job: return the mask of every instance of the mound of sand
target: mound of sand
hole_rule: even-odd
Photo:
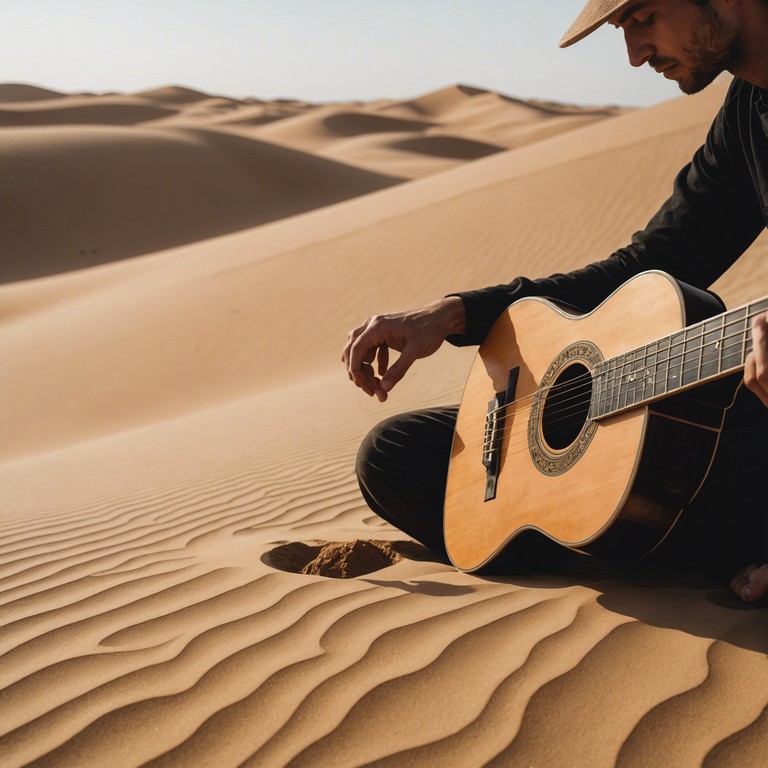
[[[428,549],[413,541],[372,541],[357,539],[352,541],[314,543],[296,542],[280,545],[265,555],[265,562],[274,567],[284,571],[333,578],[355,578],[383,569],[401,561],[404,557],[413,560],[433,560],[437,559]]]

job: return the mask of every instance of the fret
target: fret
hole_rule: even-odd
[[[747,361],[747,356],[752,350],[752,318],[761,313],[757,311],[757,301],[747,304],[747,314],[744,320],[744,332],[742,352],[741,358],[743,363]]]
[[[681,365],[681,377],[680,386],[686,386],[698,382],[701,360],[702,335],[699,327],[694,326],[693,328],[687,329],[683,332],[684,341],[683,344],[683,355]]]
[[[742,367],[744,363],[746,334],[749,326],[749,321],[747,315],[747,307],[743,307],[726,314],[723,333],[722,363],[721,372],[736,368]]]
[[[668,390],[668,371],[670,352],[670,338],[663,338],[657,344],[657,360],[654,387],[654,395],[666,394]]]
[[[617,358],[617,362],[615,382],[615,401],[614,410],[619,410],[626,406],[626,395],[624,387],[624,380],[626,360],[625,356],[623,355]]]
[[[621,377],[621,407],[624,408],[632,404],[630,398],[630,392],[632,381],[631,377],[632,369],[632,364],[631,360],[632,352],[624,353],[623,359]]]
[[[603,390],[601,398],[601,413],[604,414],[610,412],[610,406],[612,379],[611,369],[612,365],[612,361],[606,361],[603,365]]]
[[[652,399],[656,396],[655,385],[655,375],[658,352],[658,342],[655,342],[645,347],[643,355],[644,359],[643,366],[643,383],[642,396],[644,400]]]
[[[742,366],[746,363],[747,349],[747,345],[748,339],[751,339],[751,320],[749,314],[749,305],[746,306],[745,311],[744,323],[741,334],[740,364],[738,365]]]
[[[621,407],[629,407],[639,402],[642,398],[642,378],[641,374],[642,364],[642,350],[631,350],[623,355],[622,376],[622,392]]]
[[[643,349],[638,349],[630,353],[630,366],[629,383],[628,404],[634,405],[642,401],[643,370],[644,360],[644,353]]]
[[[620,407],[625,408],[633,404],[632,393],[634,381],[633,375],[633,364],[632,360],[633,352],[628,352],[623,356],[623,360],[621,372],[620,399]]]
[[[603,416],[607,411],[606,407],[607,387],[608,378],[607,369],[607,364],[605,361],[598,365],[597,371],[599,371],[598,386],[598,394],[595,407],[597,416]]]
[[[595,416],[603,416],[605,413],[605,398],[606,386],[608,379],[605,362],[601,362],[595,370]]]
[[[590,411],[590,418],[596,418],[604,414],[604,407],[606,380],[607,380],[606,371],[606,367],[604,363],[596,364],[593,374],[593,390]]]
[[[597,416],[603,416],[607,411],[606,401],[608,388],[608,369],[607,362],[605,361],[599,365],[599,395],[596,406]]]
[[[743,355],[745,362],[747,356],[752,350],[751,318],[755,316],[751,311],[754,305],[747,305],[747,329],[745,333]]]
[[[615,358],[612,362],[611,394],[609,404],[610,410],[615,411],[619,409],[620,387],[620,379],[619,362],[620,358]]]
[[[700,381],[702,377],[702,371],[704,364],[705,345],[704,340],[705,331],[704,330],[704,323],[697,327],[697,335],[699,336],[699,340],[697,374],[697,381]]]
[[[722,374],[724,367],[724,363],[723,359],[725,343],[726,329],[726,315],[724,314],[721,319],[721,337],[718,343],[718,372]]]
[[[605,370],[605,390],[603,398],[603,409],[605,413],[609,413],[611,409],[611,403],[613,392],[613,386],[615,373],[613,361],[608,361]]]
[[[619,388],[620,383],[619,376],[618,362],[615,358],[612,362],[610,372],[610,387],[609,406],[610,410],[615,410],[618,408]]]
[[[672,391],[681,387],[681,376],[684,350],[685,332],[683,331],[674,334],[670,337],[669,360],[667,369],[666,392]]]
[[[722,371],[722,355],[725,332],[725,314],[707,321],[704,325],[704,359],[702,363],[702,378],[719,375]]]

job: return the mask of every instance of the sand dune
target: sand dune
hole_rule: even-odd
[[[0,189],[0,225],[9,233],[0,271],[0,281],[22,280],[116,261],[248,228],[381,189],[410,178],[432,174],[498,151],[574,128],[573,117],[551,119],[536,133],[527,124],[522,133],[502,144],[484,141],[482,127],[469,136],[451,131],[450,122],[416,120],[392,114],[398,105],[390,103],[383,111],[360,105],[313,105],[297,101],[234,100],[180,87],[159,88],[132,95],[65,95],[32,86],[7,85],[0,94],[0,128],[0,161],[6,170]],[[485,91],[454,88],[410,102],[409,110],[431,111],[438,119],[472,98],[510,104],[516,112],[526,112],[523,104]],[[487,130],[498,133],[499,113]],[[602,119],[615,113],[603,110]]]
[[[389,117],[349,109],[342,111],[336,106],[322,106],[315,109],[260,128],[257,133],[261,138],[278,142],[306,150],[320,150],[342,139],[369,134],[374,134],[403,131],[412,132],[424,131],[432,125],[428,122]]]
[[[374,422],[398,410],[457,401],[474,351],[449,349],[417,365],[383,406],[351,388],[337,360],[348,329],[371,313],[409,306],[455,290],[573,268],[621,246],[666,196],[674,173],[701,141],[725,87],[637,112],[522,101],[461,85],[410,100],[338,105],[232,99],[174,86],[127,96],[65,96],[31,86],[0,86],[5,111],[46,116],[47,123],[0,128],[6,278],[0,294],[0,388],[3,406],[0,472],[0,764],[11,766],[219,766],[649,765],[762,766],[768,747],[768,611],[742,607],[714,582],[645,565],[615,566],[573,555],[556,574],[494,579],[459,573],[409,542],[365,508],[351,470],[359,439]],[[762,236],[716,288],[731,305],[768,292],[768,238]],[[109,109],[144,110],[148,104],[164,116],[122,124],[107,121]],[[68,124],[80,107],[104,110],[101,124]]]
[[[458,85],[406,101],[385,101],[380,103],[353,105],[343,111],[336,105],[330,105],[260,128],[257,135],[286,145],[317,152],[380,172],[386,169],[411,178],[429,175],[507,148],[515,148],[601,120],[621,114],[626,110],[611,108],[586,109],[573,106],[526,102],[482,89]]]
[[[194,89],[180,86],[165,86],[136,92],[136,96],[164,102],[180,104],[185,105],[185,104],[194,103],[211,99],[211,95]]]
[[[2,83],[0,86],[0,102],[31,102],[61,97],[65,95],[61,92],[26,84]]]
[[[0,110],[0,127],[19,126],[76,125],[85,124],[118,125],[132,125],[155,120],[174,114],[176,110],[158,105],[148,100],[142,100],[117,96],[106,96],[95,100],[91,97],[68,97],[45,99],[31,103],[11,104]]]
[[[402,179],[369,172],[298,151],[231,134],[204,129],[184,128],[158,130],[144,127],[131,129],[70,126],[32,130],[6,129],[0,136],[0,161],[9,172],[0,183],[0,226],[9,234],[0,272],[0,280],[19,280],[123,259],[237,230],[244,229],[396,184]]]

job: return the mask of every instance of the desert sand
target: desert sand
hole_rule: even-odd
[[[768,610],[742,604],[710,580],[644,565],[618,566],[578,556],[553,575],[493,578],[458,572],[371,514],[359,494],[352,469],[358,443],[369,427],[391,412],[458,401],[475,350],[447,348],[416,365],[383,406],[352,387],[338,358],[349,330],[371,313],[405,308],[459,290],[576,268],[625,244],[668,194],[673,176],[700,143],[727,87],[720,82],[701,94],[641,110],[590,108],[525,100],[461,85],[410,99],[338,104],[234,99],[175,86],[126,94],[66,94],[31,85],[0,84],[0,229],[5,240],[0,268],[0,424],[0,765],[7,766],[560,766],[765,766],[768,753]],[[768,238],[762,236],[715,287],[730,307],[768,293]]]

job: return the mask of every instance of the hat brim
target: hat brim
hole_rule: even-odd
[[[559,41],[558,46],[561,48],[565,48],[585,38],[605,23],[618,12],[631,4],[635,0],[623,0],[599,14],[590,18],[591,14],[588,14],[589,3],[586,7]]]

